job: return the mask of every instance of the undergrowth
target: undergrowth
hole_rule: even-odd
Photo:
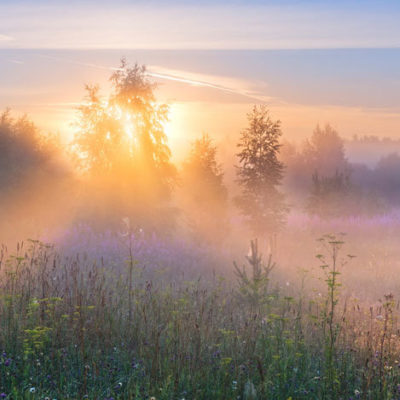
[[[10,255],[3,247],[0,265],[0,398],[15,399],[178,399],[244,399],[400,399],[400,361],[398,306],[391,294],[385,296],[380,305],[366,308],[350,300],[345,301],[340,298],[340,273],[353,256],[342,256],[343,244],[341,237],[326,235],[321,240],[321,253],[316,255],[321,264],[326,292],[315,295],[301,291],[296,295],[287,293],[271,282],[271,272],[278,267],[271,257],[264,260],[255,241],[251,243],[250,253],[243,266],[234,265],[237,283],[216,275],[210,280],[168,280],[156,274],[149,278],[137,264],[130,245],[125,266],[118,269],[101,261],[92,263],[82,256],[62,257],[50,246],[38,241],[32,241],[19,245],[15,253]]]

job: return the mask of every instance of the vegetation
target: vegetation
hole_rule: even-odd
[[[196,140],[193,144],[188,158],[184,161],[181,173],[182,189],[178,194],[183,209],[190,218],[189,224],[192,228],[194,234],[199,240],[208,239],[208,241],[215,243],[221,243],[227,231],[227,209],[228,203],[227,190],[223,182],[223,173],[221,165],[216,160],[217,149],[211,139],[206,133],[201,138]],[[214,232],[213,237],[207,236],[207,232]]]
[[[400,399],[399,306],[391,292],[381,302],[371,305],[387,286],[398,291],[398,242],[384,242],[384,237],[398,237],[400,223],[394,214],[382,216],[383,200],[396,204],[399,155],[384,156],[374,169],[349,163],[341,136],[330,126],[318,127],[300,148],[282,140],[281,122],[273,120],[266,106],[255,106],[248,116],[249,124],[238,140],[237,188],[231,184],[217,157],[218,149],[207,134],[196,140],[179,169],[174,166],[165,131],[169,106],[157,102],[144,66],[129,67],[124,60],[110,78],[112,89],[108,97],[101,97],[98,86],[87,86],[87,99],[79,109],[79,122],[72,150],[76,168],[67,167],[58,140],[44,137],[27,117],[14,121],[7,110],[0,117],[0,166],[2,234],[10,241],[17,235],[58,238],[55,246],[34,239],[18,245],[14,252],[3,246],[0,252],[0,399],[121,399],[152,400],[375,399]],[[346,252],[343,234],[325,235],[310,244],[310,237],[332,226],[358,234],[362,271],[346,268],[354,262]],[[233,262],[250,233],[254,237],[244,263]],[[355,299],[353,289],[364,286],[365,302]],[[234,197],[242,219],[230,207],[228,189]],[[272,240],[266,258],[261,254],[266,236]],[[314,251],[320,268],[310,273]],[[278,250],[273,240],[282,231],[282,244]],[[293,273],[303,255],[300,279]],[[290,215],[286,195],[296,200]],[[76,234],[71,240],[67,227]]]
[[[237,155],[239,162],[237,169],[238,182],[242,190],[242,194],[237,197],[237,204],[241,212],[245,217],[254,234],[261,237],[276,234],[284,223],[287,207],[284,201],[284,196],[278,189],[283,177],[284,165],[278,158],[280,146],[279,139],[282,134],[279,121],[273,121],[270,117],[269,112],[265,106],[255,107],[248,115],[249,127],[242,132],[238,145],[240,150]]]
[[[74,148],[78,165],[82,171],[87,173],[89,181],[86,197],[98,199],[92,207],[95,211],[93,218],[101,222],[117,223],[122,217],[129,216],[137,228],[155,229],[162,221],[164,229],[166,223],[171,223],[165,217],[168,213],[168,201],[175,178],[175,169],[170,162],[171,155],[164,129],[164,125],[168,118],[168,105],[156,103],[153,91],[156,86],[146,78],[146,68],[136,64],[130,68],[123,59],[120,66],[111,76],[112,92],[107,100],[101,99],[98,86],[86,86],[87,93],[86,103],[79,108],[80,121],[74,143]],[[109,214],[111,208],[114,213]]]
[[[340,273],[350,256],[342,257],[343,240],[331,235],[322,237],[319,258],[325,278],[325,289],[321,296],[314,297],[302,291],[296,297],[284,291],[271,278],[271,272],[278,268],[271,259],[265,263],[256,243],[252,244],[246,267],[236,267],[237,284],[215,277],[209,281],[160,280],[156,269],[150,275],[136,264],[133,254],[127,250],[127,263],[123,264],[88,263],[83,257],[61,258],[51,246],[35,241],[20,245],[13,255],[3,251],[1,260],[0,345],[3,350],[0,367],[0,396],[11,399],[76,398],[105,399],[211,399],[339,399],[362,398],[397,399],[399,378],[397,336],[398,322],[392,294],[379,306],[364,310],[359,305],[351,310],[348,303],[340,301]]]
[[[7,110],[0,114],[0,184],[4,195],[11,191],[19,189],[22,186],[38,178],[56,179],[63,175],[63,171],[60,164],[58,168],[54,168],[57,164],[59,158],[60,146],[55,136],[48,137],[41,135],[37,127],[25,116],[16,120],[12,118],[10,110]]]

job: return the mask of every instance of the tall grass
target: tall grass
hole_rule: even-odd
[[[134,247],[129,243],[123,265],[99,258],[95,262],[81,255],[61,256],[50,246],[38,241],[30,241],[19,245],[13,254],[2,248],[0,262],[0,398],[17,399],[161,399],[390,399],[400,398],[400,361],[398,306],[392,295],[387,295],[381,303],[367,309],[350,300],[342,301],[340,297],[340,268],[344,267],[341,240],[328,236],[323,239],[327,247],[318,256],[326,273],[325,292],[317,294],[302,291],[297,295],[287,292],[271,280],[271,270],[279,268],[271,258],[264,260],[254,242],[243,267],[235,266],[237,283],[214,274],[210,279],[183,280],[167,278],[156,270],[149,274],[135,259]]]

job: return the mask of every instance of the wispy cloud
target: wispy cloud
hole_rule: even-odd
[[[14,41],[15,39],[15,38],[8,35],[2,34],[0,34],[0,42],[7,42]]]
[[[170,69],[158,66],[150,66],[148,69],[148,75],[160,79],[173,81],[198,87],[210,88],[232,94],[246,97],[254,101],[261,102],[266,102],[271,100],[271,98],[257,93],[251,90],[252,83],[246,80],[209,75],[184,71]]]
[[[172,69],[159,66],[149,66],[147,69],[147,75],[157,79],[171,81],[198,87],[208,88],[236,95],[242,96],[257,102],[268,102],[272,100],[272,98],[255,92],[250,88],[255,84],[246,80],[204,74]],[[41,54],[40,57],[55,61],[64,62],[91,68],[114,71],[119,69],[119,68],[102,65],[101,64],[91,63],[60,57]]]
[[[24,64],[24,62],[20,60],[12,59],[7,59],[8,62],[15,64]]]

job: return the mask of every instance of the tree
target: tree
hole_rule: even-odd
[[[347,215],[351,213],[350,200],[352,192],[352,187],[349,175],[337,172],[332,176],[324,177],[320,177],[317,172],[312,175],[312,185],[311,194],[308,200],[307,209],[310,214],[328,218],[333,217],[338,217]]]
[[[344,144],[343,140],[336,131],[328,124],[323,128],[317,125],[310,139],[305,141],[303,148],[303,155],[308,171],[309,178],[317,171],[321,176],[332,176],[337,172],[347,174],[349,171],[349,166],[345,154]]]
[[[0,240],[18,239],[20,234],[32,236],[37,235],[46,227],[47,233],[52,228],[60,225],[62,216],[67,218],[72,203],[71,174],[63,154],[59,138],[55,136],[42,134],[35,124],[26,115],[19,118],[13,118],[9,109],[0,114],[0,219],[2,223],[2,229],[0,233]],[[6,233],[6,237],[1,236]]]
[[[284,224],[288,209],[283,194],[277,189],[282,181],[285,166],[279,161],[278,157],[281,146],[279,140],[282,134],[280,121],[273,121],[270,117],[269,112],[265,106],[254,106],[253,110],[248,115],[249,126],[241,132],[241,136],[238,145],[240,151],[237,155],[239,162],[237,169],[237,181],[241,188],[242,192],[236,200],[238,206],[255,235],[263,236],[276,234]]]
[[[343,172],[335,172],[333,176],[321,177],[317,172],[313,175],[311,192],[306,207],[309,214],[329,219],[330,218],[354,216],[367,215],[375,215],[380,214],[385,211],[385,206],[381,198],[371,191],[367,192],[359,186],[352,183],[350,179],[350,174]]]
[[[61,167],[55,162],[59,157],[61,152],[55,137],[47,136],[42,135],[34,123],[26,116],[21,117],[17,119],[12,118],[10,110],[7,110],[0,114],[0,184],[3,194],[8,191],[19,188],[34,178],[41,177],[49,177],[59,178],[64,172]]]
[[[201,138],[196,140],[193,144],[189,155],[183,164],[181,174],[183,191],[180,197],[193,229],[196,233],[200,234],[200,238],[208,240],[214,243],[220,243],[226,235],[227,231],[227,190],[223,182],[223,173],[221,165],[216,160],[217,149],[210,138],[206,133]]]
[[[390,204],[395,205],[399,205],[400,185],[400,157],[398,153],[390,153],[386,155],[381,157],[378,162],[373,172],[374,180],[373,184],[379,192]]]
[[[142,227],[150,224],[153,229],[155,224],[160,225],[160,218],[167,215],[165,207],[168,202],[175,178],[175,169],[170,161],[171,153],[168,146],[164,126],[168,119],[168,105],[157,103],[154,94],[155,85],[147,78],[145,66],[136,65],[129,67],[123,58],[120,67],[110,77],[112,91],[108,98],[104,99],[100,96],[98,86],[86,86],[87,93],[86,102],[79,109],[79,123],[74,142],[79,167],[94,183],[101,195],[97,196],[102,213],[115,219],[119,219],[124,216],[130,216],[134,225]]]

